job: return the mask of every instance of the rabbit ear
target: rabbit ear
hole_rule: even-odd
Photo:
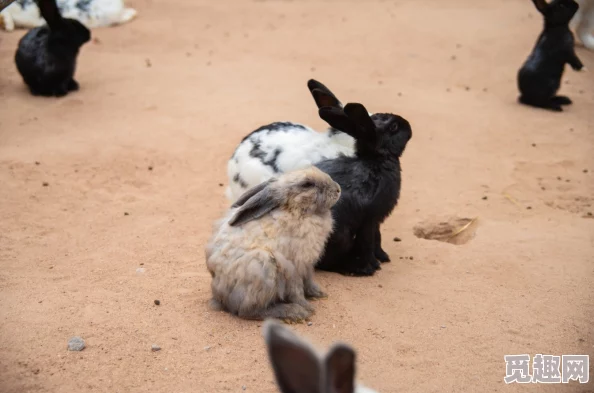
[[[275,376],[281,392],[286,393],[322,393],[320,385],[321,373],[321,364],[316,354],[309,346],[309,345],[301,340],[288,329],[275,322],[268,320],[264,325],[265,339],[268,349],[269,358],[272,365]]]
[[[326,86],[319,82],[311,78],[308,82],[308,87],[315,101],[318,108],[329,107],[335,107],[342,108],[342,104],[337,98]]]
[[[40,10],[41,15],[46,21],[48,25],[52,28],[57,26],[62,22],[62,18],[57,5],[56,0],[37,0],[37,3]]]
[[[275,180],[272,178],[255,186],[249,189],[237,199],[235,203],[230,207],[235,208],[236,208],[241,206],[252,197],[265,188],[271,183]]]
[[[357,103],[350,103],[345,106],[344,111],[354,124],[362,129],[367,133],[371,132],[375,133],[376,127],[368,112],[365,107],[361,104]]]
[[[259,218],[265,215],[271,211],[279,207],[281,199],[275,191],[270,185],[273,181],[268,181],[247,191],[234,205],[234,206],[245,200],[245,203],[241,203],[240,208],[228,223],[231,226],[238,226]]]
[[[326,392],[331,393],[353,393],[355,390],[355,364],[356,356],[354,350],[350,347],[344,344],[338,344],[331,349],[326,357],[325,364],[326,374],[325,378],[326,382]]]
[[[325,121],[332,127],[349,135],[356,139],[360,136],[356,127],[354,127],[353,122],[341,108],[333,107],[324,107],[320,108],[318,112],[320,117]]]
[[[533,2],[535,5],[538,11],[542,13],[547,9],[548,5],[546,0],[533,0]]]

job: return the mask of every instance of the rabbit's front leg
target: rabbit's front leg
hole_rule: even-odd
[[[375,234],[374,244],[374,254],[377,259],[381,262],[390,262],[390,258],[388,254],[383,250],[381,244],[381,239],[380,224],[378,221]]]
[[[579,71],[583,69],[583,64],[575,52],[575,51],[572,50],[567,61],[570,65],[575,71]]]
[[[313,279],[314,270],[312,265],[311,269],[308,269],[308,273],[304,279],[303,286],[304,284],[304,293],[307,298],[326,298],[327,295],[319,286]]]
[[[376,270],[382,269],[374,253],[375,245],[375,238],[378,224],[376,220],[366,220],[361,226],[356,233],[353,247],[347,263],[345,265],[342,272],[343,274],[359,276],[370,276],[374,274]]]

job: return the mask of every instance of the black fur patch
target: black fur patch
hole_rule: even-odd
[[[94,0],[78,0],[74,6],[83,12],[87,13],[89,12],[91,3]]]
[[[236,174],[233,178],[233,180],[234,182],[239,184],[241,188],[247,188],[248,186],[248,184],[241,178],[239,174]]]
[[[289,122],[276,122],[260,127],[244,137],[241,142],[242,142],[249,138],[253,135],[265,131],[276,132],[280,131],[285,132],[291,129],[299,129],[306,130],[306,127],[302,126],[302,125]]]
[[[276,161],[278,157],[282,152],[282,149],[276,148],[273,153],[272,158],[266,160],[267,153],[261,149],[261,144],[259,140],[255,140],[252,148],[249,153],[251,157],[260,159],[263,164],[268,166],[272,168],[275,173],[280,173],[280,169],[279,169]]]

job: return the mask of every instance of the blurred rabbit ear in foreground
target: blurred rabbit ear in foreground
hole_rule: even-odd
[[[335,344],[324,357],[320,356],[310,344],[301,339],[286,327],[270,319],[265,322],[263,330],[269,357],[279,389],[284,393],[377,393],[372,390],[355,384],[356,354],[353,348],[347,344]]]

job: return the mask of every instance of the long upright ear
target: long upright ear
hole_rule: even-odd
[[[356,356],[354,350],[349,346],[342,344],[338,344],[331,349],[326,357],[325,364],[325,368],[326,392],[333,393],[353,393],[355,388],[355,366]]]
[[[321,363],[316,354],[309,345],[301,340],[288,329],[275,322],[269,320],[265,322],[264,331],[265,339],[268,349],[269,358],[272,365],[276,380],[282,393],[322,393],[321,386]]]
[[[308,87],[315,101],[318,108],[329,107],[335,107],[342,108],[342,104],[334,94],[324,85],[318,81],[311,79],[308,82]]]
[[[236,213],[230,220],[228,224],[231,226],[238,226],[259,218],[280,206],[280,196],[273,189],[270,185],[270,181],[267,184],[256,186],[259,190],[252,190],[245,192],[253,195],[243,203]],[[239,199],[243,200],[244,196]]]
[[[320,117],[325,121],[332,127],[349,135],[356,139],[360,136],[360,134],[357,129],[344,111],[343,109],[335,107],[324,107],[320,108],[318,112]]]
[[[378,138],[377,129],[367,110],[362,104],[356,103],[350,103],[345,106],[344,111],[351,121],[359,137],[357,138],[358,144],[357,150],[361,152],[364,150],[375,151]]]
[[[62,22],[62,18],[58,8],[56,0],[36,0],[42,16],[46,21],[50,28],[56,27]]]
[[[535,5],[538,11],[542,13],[547,9],[548,5],[546,0],[533,0],[533,2]]]

